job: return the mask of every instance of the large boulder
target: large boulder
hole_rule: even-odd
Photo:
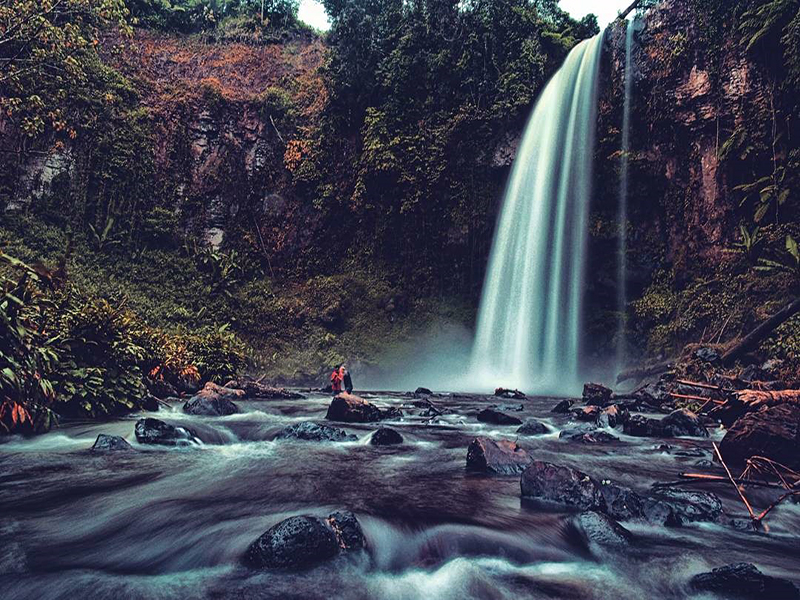
[[[596,422],[601,414],[601,408],[596,405],[589,405],[572,411],[572,415],[576,420],[588,422]]]
[[[764,574],[751,563],[736,563],[714,569],[710,572],[698,574],[691,578],[690,586],[698,591],[709,592],[721,597],[759,600],[766,599],[794,600],[800,598],[800,592],[792,582],[782,579],[771,577]]]
[[[573,400],[567,399],[563,399],[556,404],[550,411],[554,413],[564,414],[569,412],[573,403]]]
[[[646,519],[650,522],[670,526],[680,526],[691,522],[702,521],[717,522],[722,513],[722,503],[718,496],[710,492],[665,488],[654,492],[643,500],[643,512]]]
[[[287,390],[286,388],[267,385],[251,378],[237,378],[226,383],[224,388],[239,390],[243,392],[244,397],[256,399],[305,399],[305,396],[297,392]]]
[[[704,437],[708,437],[709,433],[696,414],[686,409],[679,409],[672,412],[660,421],[660,425],[663,435],[671,437],[687,436]]]
[[[519,418],[508,415],[494,408],[487,408],[480,411],[477,416],[478,421],[498,425],[522,425],[522,422]]]
[[[187,414],[202,416],[225,416],[240,413],[239,407],[233,402],[225,398],[212,395],[203,395],[202,392],[183,404],[183,411]]]
[[[583,390],[582,397],[586,404],[589,405],[605,406],[612,403],[612,390],[600,384],[592,383],[585,383]]]
[[[629,420],[630,415],[628,410],[616,404],[613,404],[602,409],[597,417],[597,424],[602,427],[607,427],[614,428],[622,425]]]
[[[184,445],[198,442],[197,438],[191,430],[187,428],[175,426],[153,418],[144,418],[138,420],[135,425],[135,435],[138,442],[142,444],[152,444],[173,446],[180,445]]]
[[[603,497],[598,483],[586,474],[575,469],[542,461],[533,461],[521,475],[521,492],[523,497],[531,498],[563,504],[583,510],[603,510],[605,506]]]
[[[120,451],[130,451],[134,449],[123,437],[104,434],[99,434],[97,437],[95,442],[90,451],[97,452]]]
[[[527,399],[526,394],[516,389],[509,389],[500,387],[495,390],[494,395],[499,397],[522,400]]]
[[[641,415],[632,415],[627,421],[623,423],[623,432],[628,435],[639,437],[653,437],[661,435],[662,431],[660,425],[660,421],[657,419],[648,418]]]
[[[308,441],[332,441],[337,442],[358,440],[357,436],[348,434],[345,430],[323,425],[307,421],[290,425],[284,428],[276,434],[276,439],[294,439]]]
[[[379,421],[383,419],[395,418],[403,415],[395,408],[382,409],[368,401],[354,395],[346,393],[339,393],[331,402],[326,415],[326,419],[335,421],[357,423],[363,423]]]
[[[533,436],[534,435],[540,435],[548,433],[549,431],[548,427],[543,423],[534,419],[528,419],[516,430],[516,434]]]
[[[726,462],[742,462],[754,455],[763,456],[795,469],[800,468],[800,405],[788,403],[765,407],[758,411],[741,417],[728,430],[720,445],[720,451]]]
[[[564,430],[559,435],[559,439],[566,439],[570,441],[575,441],[587,444],[603,444],[616,442],[620,439],[605,431],[597,430],[585,432],[578,430]]]
[[[514,442],[507,440],[495,440],[485,437],[478,437],[471,442],[468,448],[466,463],[468,469],[477,471],[488,472],[503,475],[514,475],[522,473],[531,461],[529,454]]]
[[[403,438],[401,434],[392,428],[382,427],[373,433],[370,439],[370,444],[380,446],[402,444],[403,442]]]
[[[603,497],[605,505],[605,512],[612,517],[619,520],[627,520],[639,518],[644,515],[644,501],[642,497],[631,489],[623,487],[608,481],[601,482],[601,493]]]
[[[365,547],[365,540],[357,519],[351,512],[335,512],[326,519],[305,515],[291,517],[280,522],[271,528],[251,544],[245,556],[246,563],[253,567],[266,568],[300,569],[311,567],[334,557],[343,551],[356,550]]]

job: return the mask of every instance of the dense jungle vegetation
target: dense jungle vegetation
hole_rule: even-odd
[[[68,416],[116,414],[137,407],[145,388],[163,380],[178,388],[225,379],[246,368],[245,356],[275,377],[312,381],[319,371],[345,358],[375,361],[381,353],[442,317],[471,325],[514,140],[540,90],[574,45],[599,31],[595,17],[575,21],[553,0],[324,0],[332,30],[320,35],[297,20],[297,2],[285,0],[0,0],[0,132],[3,142],[0,194],[3,294],[0,305],[0,420],[5,428],[29,427],[55,412]],[[652,57],[635,131],[672,131],[674,83],[698,65],[709,74],[721,116],[716,120],[724,229],[713,241],[670,238],[689,219],[697,191],[692,182],[666,182],[642,138],[632,153],[633,182],[631,229],[648,222],[629,252],[643,258],[628,328],[652,355],[669,354],[711,333],[718,343],[741,333],[797,291],[800,263],[798,248],[800,8],[796,0],[691,1],[686,9],[697,30],[671,32],[645,49]],[[732,119],[720,83],[731,56],[741,54],[758,67],[759,99],[739,98],[747,119]],[[600,262],[609,262],[616,233],[605,217],[612,213],[616,160],[598,174],[597,217],[593,231]],[[795,317],[770,341],[770,352],[796,369],[800,346],[800,321]],[[247,169],[243,122],[252,115],[269,140]],[[179,78],[159,73],[158,48],[189,57]],[[206,119],[215,125],[211,175],[194,164],[209,151],[197,143]],[[208,65],[196,56],[227,51],[214,68],[230,68],[231,78],[190,78]],[[598,154],[614,160],[619,141],[618,120],[602,137]],[[212,218],[224,220],[225,239],[217,246],[204,243],[204,231]],[[30,165],[54,174],[31,202]],[[598,290],[595,329],[601,332],[614,317]],[[667,138],[659,146],[676,155],[692,140]],[[602,118],[611,120],[622,108],[612,89]],[[268,72],[261,88],[252,81]]]

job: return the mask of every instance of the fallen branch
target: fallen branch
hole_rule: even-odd
[[[795,496],[800,496],[800,491],[792,491],[784,494],[780,497],[763,511],[759,516],[754,519],[756,522],[760,522],[767,514],[784,500],[790,497]]]
[[[751,506],[739,484],[737,484],[722,456],[716,443],[712,441],[712,445],[717,456],[725,470],[730,481],[734,486],[738,494],[748,510],[751,518],[754,522],[758,520],[755,515]]]
[[[705,389],[722,392],[723,390],[720,386],[704,383],[680,379],[676,379],[675,382],[689,387],[693,387],[703,389]]]
[[[682,399],[692,400],[705,402],[706,404],[710,402],[720,405],[724,405],[726,401],[721,400],[717,400],[705,397],[699,396],[682,394],[674,393],[670,392],[668,395],[675,398]]]
[[[619,20],[625,20],[630,13],[637,8],[641,1],[642,0],[636,0],[616,18]]]
[[[631,369],[622,372],[618,374],[616,382],[619,383],[632,379],[640,380],[653,375],[658,375],[664,373],[672,368],[674,365],[674,361],[666,361],[652,365]]]
[[[782,309],[758,326],[732,347],[723,355],[722,360],[723,365],[731,364],[742,355],[749,351],[757,348],[763,340],[767,337],[779,326],[795,314],[800,311],[800,298],[796,298]]]

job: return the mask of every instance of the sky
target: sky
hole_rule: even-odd
[[[578,19],[591,12],[597,15],[600,26],[603,27],[609,23],[623,10],[630,4],[632,0],[560,0],[560,6]],[[320,30],[324,31],[329,28],[328,18],[321,3],[316,0],[300,0],[299,16],[300,20]]]

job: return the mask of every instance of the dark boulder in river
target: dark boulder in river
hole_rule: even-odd
[[[305,399],[305,396],[299,393],[288,390],[282,387],[277,387],[265,384],[251,378],[239,378],[230,381],[225,384],[225,388],[238,390],[242,391],[245,398],[264,399]]]
[[[575,469],[542,461],[533,461],[522,474],[520,482],[522,496],[571,506],[584,510],[604,510],[604,500],[597,482],[586,474]]]
[[[568,413],[573,403],[573,400],[565,399],[558,402],[551,410],[551,412],[556,413]]]
[[[720,445],[720,451],[725,461],[742,462],[754,455],[763,456],[794,469],[800,468],[800,405],[785,403],[774,406],[768,406],[739,418],[727,432]]]
[[[188,414],[202,416],[223,416],[235,414],[240,412],[239,407],[233,402],[225,398],[206,395],[197,395],[183,405],[183,411]]]
[[[144,444],[170,445],[171,446],[195,443],[197,439],[193,432],[187,428],[174,426],[157,419],[149,418],[144,418],[137,421],[135,425],[135,435],[138,442]]]
[[[130,451],[134,449],[123,437],[104,434],[99,434],[94,444],[91,449],[94,452],[121,451]]]
[[[586,404],[590,405],[605,406],[612,403],[612,390],[600,384],[592,383],[585,383],[583,390],[582,397]]]
[[[528,453],[514,442],[507,440],[495,440],[485,437],[478,437],[471,442],[468,448],[466,463],[468,469],[504,475],[514,475],[522,473],[531,461]]]
[[[427,396],[432,395],[433,392],[429,389],[424,387],[419,387],[415,390],[414,395],[417,396]]]
[[[498,425],[522,425],[522,421],[515,417],[506,414],[493,408],[487,408],[480,411],[477,416],[478,421]]]
[[[627,409],[616,404],[613,404],[602,409],[597,418],[597,424],[601,427],[607,427],[614,428],[622,425],[629,420],[630,416],[629,412]]]
[[[672,412],[660,421],[660,427],[664,436],[674,437],[685,436],[708,437],[708,431],[695,413],[686,409],[679,409]]]
[[[242,390],[218,385],[212,382],[208,382],[192,399],[196,399],[201,398],[209,400],[226,400],[231,401],[244,398],[246,393]]]
[[[326,419],[336,421],[358,423],[363,423],[379,421],[384,419],[401,417],[402,413],[397,409],[394,408],[382,409],[368,401],[354,395],[345,393],[342,393],[333,398],[326,414]]]
[[[348,434],[345,430],[306,421],[290,425],[284,428],[276,434],[276,439],[295,439],[307,441],[332,441],[336,442],[345,441],[354,441],[358,439],[357,436]]]
[[[527,398],[526,394],[516,389],[508,389],[500,387],[495,390],[494,395],[500,397],[511,399],[523,400]]]
[[[590,405],[585,407],[577,409],[572,412],[574,418],[580,421],[592,422],[597,420],[599,418],[601,411],[600,407],[595,405]]]
[[[529,419],[522,424],[515,432],[522,435],[540,435],[548,433],[549,431],[548,427],[541,422],[534,419]]]
[[[638,437],[655,437],[661,435],[660,420],[645,417],[641,415],[632,415],[623,425],[623,430],[625,434]]]
[[[401,434],[395,430],[387,427],[382,427],[373,433],[369,442],[373,445],[377,445],[381,446],[386,445],[394,445],[403,443],[403,438]]]
[[[612,549],[622,549],[628,547],[633,538],[632,533],[611,518],[604,514],[596,511],[585,511],[569,519],[566,526],[565,531],[568,537],[573,538],[584,546],[590,549],[594,546]]]
[[[794,584],[787,580],[771,577],[764,574],[751,563],[736,563],[714,569],[710,572],[695,575],[690,581],[691,587],[698,591],[709,592],[725,598],[792,600],[800,598],[800,592]]]
[[[350,512],[335,512],[326,519],[305,515],[291,517],[280,522],[271,528],[250,545],[245,556],[246,563],[253,567],[268,568],[301,569],[317,565],[336,556],[342,551],[357,550],[365,547],[365,540],[358,519]]]

